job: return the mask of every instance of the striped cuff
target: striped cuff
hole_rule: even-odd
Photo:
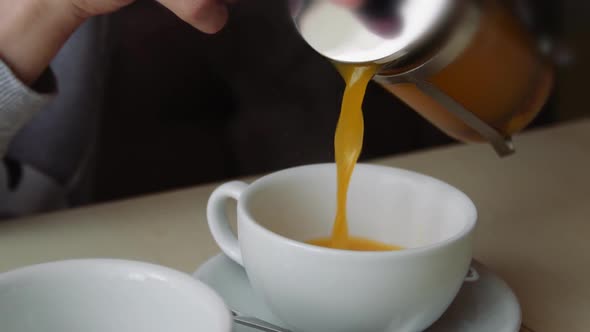
[[[42,76],[33,87],[29,87],[18,80],[7,65],[0,60],[0,156],[4,155],[10,141],[16,134],[39,110],[50,102],[54,97],[56,93],[56,82],[55,77],[49,68]]]

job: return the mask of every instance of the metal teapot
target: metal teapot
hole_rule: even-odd
[[[358,0],[358,5],[344,6],[335,0],[289,0],[290,12],[298,31],[311,47],[327,58],[340,63],[375,63],[382,66],[373,79],[450,136],[462,141],[489,141],[501,157],[515,152],[510,136],[521,130],[535,118],[551,92],[554,77],[553,68],[540,52],[537,41],[511,12],[497,0]]]

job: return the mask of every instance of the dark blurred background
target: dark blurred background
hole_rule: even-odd
[[[100,41],[99,47],[78,46],[78,58],[89,58],[81,63],[63,61],[64,72],[82,71],[92,78],[70,88],[87,97],[78,108],[71,105],[74,122],[62,130],[53,150],[72,157],[72,165],[58,170],[42,165],[72,188],[72,203],[78,204],[115,199],[270,171],[301,164],[333,161],[333,137],[344,84],[329,62],[310,49],[294,30],[286,10],[286,1],[244,0],[232,7],[229,23],[218,35],[205,35],[191,28],[154,1],[142,1],[111,16],[90,23],[85,32]],[[582,91],[588,71],[589,39],[588,17],[590,1],[516,1],[516,10],[526,13],[531,30],[557,41],[558,79],[554,94],[531,128],[588,115]],[[362,159],[402,153],[453,143],[450,139],[376,84],[370,84],[364,105],[366,133]],[[43,165],[43,158],[34,155],[33,148],[21,138],[12,151]],[[30,131],[46,129],[47,125],[32,124]],[[523,9],[527,3],[531,5],[533,15]]]
[[[211,36],[198,33],[153,2],[142,2],[114,16],[111,23],[112,58],[107,85],[107,104],[103,113],[97,175],[96,197],[101,200],[274,170],[300,164],[333,161],[333,137],[344,85],[339,75],[328,61],[313,51],[295,31],[285,7],[286,1],[247,1],[233,6],[229,23],[221,33]],[[365,102],[366,134],[363,158],[405,152],[451,141],[378,86],[371,85]]]

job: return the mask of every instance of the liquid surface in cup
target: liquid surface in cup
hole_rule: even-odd
[[[348,190],[353,171],[362,149],[364,130],[364,124],[362,106],[367,86],[380,66],[373,64],[362,65],[337,63],[335,65],[345,81],[346,85],[343,97],[340,116],[338,122],[334,140],[337,171],[337,209],[331,237],[308,241],[312,244],[337,249],[365,251],[377,251],[398,250],[402,248],[371,240],[349,236],[346,211]]]
[[[346,245],[345,249],[349,250],[358,251],[391,251],[402,250],[403,248],[398,246],[386,244],[381,242],[376,241],[359,237],[347,236],[345,244]],[[320,238],[308,241],[308,243],[314,245],[322,247],[330,248],[334,248],[333,243],[333,239],[330,237],[326,238]]]

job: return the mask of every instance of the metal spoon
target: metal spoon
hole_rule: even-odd
[[[237,311],[232,309],[231,311],[233,316],[233,320],[238,324],[256,329],[267,332],[291,332],[290,330],[271,324],[267,322],[254,317],[246,316]]]

